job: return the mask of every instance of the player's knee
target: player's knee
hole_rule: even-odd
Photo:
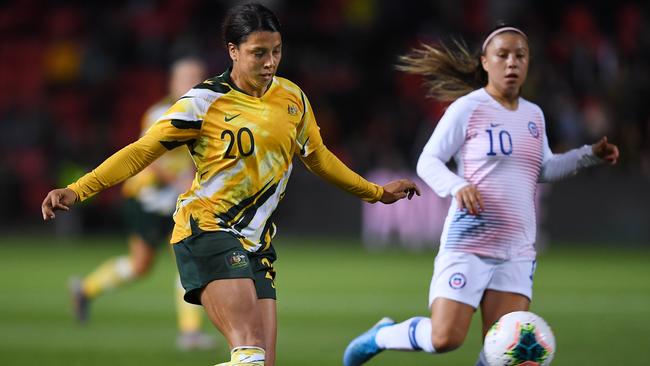
[[[154,254],[147,252],[143,253],[139,253],[131,256],[132,265],[133,269],[134,276],[137,278],[143,277],[149,273],[152,267],[154,258]]]
[[[463,343],[464,339],[464,335],[457,332],[450,331],[442,332],[437,332],[434,330],[431,338],[433,346],[437,353],[442,353],[451,351],[456,349],[460,347]]]
[[[136,278],[140,278],[148,274],[151,268],[151,263],[153,262],[149,260],[137,259],[132,262],[133,267],[133,271],[134,275]]]

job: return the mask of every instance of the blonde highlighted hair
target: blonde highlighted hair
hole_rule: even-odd
[[[453,40],[454,47],[450,48],[443,43],[436,45],[422,44],[420,48],[414,48],[407,54],[399,57],[396,68],[401,71],[412,74],[421,75],[425,77],[424,85],[427,90],[427,96],[442,101],[453,101],[470,92],[484,86],[487,82],[487,74],[483,69],[480,62],[480,54],[471,54],[463,41]]]

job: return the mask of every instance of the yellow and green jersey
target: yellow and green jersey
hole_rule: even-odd
[[[297,154],[309,170],[337,186],[370,202],[378,201],[384,192],[381,187],[367,181],[349,169],[328,150],[323,143],[313,112],[306,97],[297,85],[285,79],[275,76],[267,92],[260,98],[251,96],[239,90],[232,82],[229,69],[224,74],[207,80],[193,88],[176,102],[139,140],[117,152],[93,171],[69,186],[82,200],[138,172],[168,150],[183,146],[189,150],[197,170],[191,188],[179,197],[174,215],[175,226],[171,242],[177,243],[198,230],[230,232],[240,239],[245,249],[255,251],[269,247],[276,228],[270,218],[283,196],[292,168],[292,157]]]
[[[194,166],[188,152],[181,149],[176,149],[162,156],[151,165],[136,175],[124,182],[122,189],[123,197],[132,198],[138,201],[144,211],[165,215],[170,215],[174,212],[178,195],[182,193],[189,187],[191,178],[194,174]],[[154,125],[175,102],[170,97],[166,97],[149,108],[144,115],[141,122],[141,135]]]

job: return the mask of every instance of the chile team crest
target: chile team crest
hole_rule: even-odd
[[[466,277],[461,273],[455,273],[453,274],[452,274],[449,280],[449,284],[451,288],[455,289],[459,289],[463,288],[466,284]]]
[[[534,122],[530,121],[528,124],[528,128],[530,133],[534,138],[538,138],[539,136],[539,130]]]

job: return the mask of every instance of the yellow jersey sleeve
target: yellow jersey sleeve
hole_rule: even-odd
[[[138,140],[115,153],[95,169],[67,187],[76,193],[80,202],[107,188],[119,183],[128,178],[136,174],[147,166],[166,151],[165,147],[152,135],[146,135]]]
[[[329,182],[350,193],[366,201],[373,203],[381,199],[384,191],[383,187],[368,181],[350,169],[323,145],[319,149],[313,152],[310,155],[300,158],[310,171]]]
[[[323,143],[311,106],[306,97],[302,94],[304,109],[303,117],[296,136],[296,142],[299,147],[299,152],[301,160],[310,171],[329,182],[350,193],[366,201],[373,203],[381,199],[383,192],[383,187],[368,181],[350,169],[333,154],[327,148]]]

